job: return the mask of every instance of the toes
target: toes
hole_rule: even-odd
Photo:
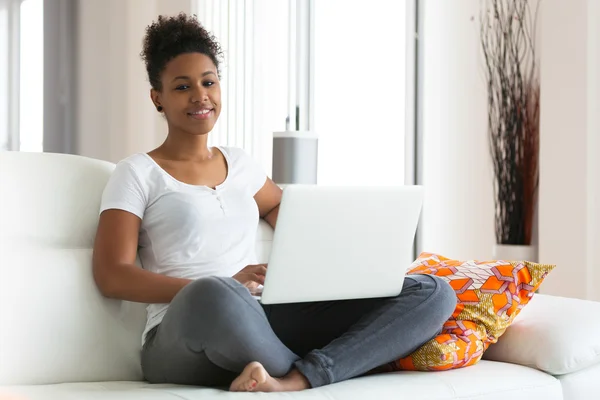
[[[255,389],[258,383],[255,379],[251,379],[247,381],[245,385],[247,391],[251,391]]]
[[[259,362],[254,362],[247,365],[242,372],[231,384],[229,390],[233,392],[248,392],[258,390],[262,390],[262,384],[263,386],[269,377],[263,366]]]

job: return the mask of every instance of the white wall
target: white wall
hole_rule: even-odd
[[[423,0],[421,9],[424,19],[422,38],[423,57],[422,127],[423,143],[422,180],[426,190],[423,213],[420,251],[436,252],[449,257],[463,259],[490,259],[495,241],[494,228],[492,173],[487,144],[486,96],[479,38],[479,0]]]
[[[600,300],[600,263],[594,253],[600,245],[600,2],[594,0],[544,0],[540,5],[538,32],[541,84],[540,183],[538,221],[538,258],[540,262],[557,264],[557,268],[549,275],[541,289],[543,293]],[[482,73],[477,20],[480,2],[476,0],[424,0],[423,69],[423,181],[427,190],[422,228],[422,250],[436,252],[458,258],[491,258],[494,242],[492,175],[487,146],[485,91]]]
[[[600,70],[600,45],[599,36],[600,6],[596,0],[544,0],[542,33],[541,116],[540,236],[539,253],[540,261],[557,264],[557,268],[547,278],[542,288],[543,293],[600,300],[600,264],[593,252],[600,248],[599,221],[600,208],[599,197],[600,166],[598,160],[600,125],[600,83],[598,77]]]
[[[77,98],[78,108],[76,113],[77,153],[86,156],[115,162],[135,152],[148,151],[160,144],[164,138],[165,125],[149,99],[149,85],[143,63],[139,55],[142,49],[142,41],[146,27],[161,14],[173,15],[181,11],[190,13],[192,8],[192,0],[115,0],[93,1],[79,0],[78,5],[77,78]]]
[[[587,163],[586,173],[587,177],[587,238],[586,245],[587,255],[586,259],[587,271],[590,279],[586,280],[587,284],[586,290],[587,298],[600,300],[600,261],[594,252],[600,249],[600,127],[600,2],[589,0],[588,5],[587,21],[588,25],[588,91],[587,104],[588,116],[587,145],[586,159]]]

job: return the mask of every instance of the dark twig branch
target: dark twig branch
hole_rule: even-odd
[[[536,59],[534,38],[537,18],[537,6],[532,20],[528,0],[487,0],[480,16],[480,30],[488,95],[487,97],[489,148],[492,160],[494,176],[495,214],[496,243],[527,245],[531,243],[533,220],[536,205],[539,176],[538,168],[539,140],[539,110],[540,88]]]

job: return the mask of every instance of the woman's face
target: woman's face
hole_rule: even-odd
[[[168,62],[161,76],[162,91],[151,90],[151,96],[155,106],[161,106],[168,122],[170,129],[174,128],[193,135],[205,135],[212,130],[220,114],[221,108],[221,93],[216,66],[208,56],[200,53],[189,53],[180,55]]]

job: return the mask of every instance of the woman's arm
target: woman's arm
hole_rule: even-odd
[[[109,209],[101,213],[94,246],[93,261],[93,275],[96,283],[103,295],[107,297],[136,302],[147,303],[169,303],[180,290],[192,280],[175,278],[150,272],[135,265],[138,245],[138,238],[141,221],[136,215],[122,210]]]
[[[259,209],[260,217],[266,220],[273,229],[275,229],[277,219],[282,195],[282,189],[278,186],[268,177],[262,188],[258,191],[254,197]]]

